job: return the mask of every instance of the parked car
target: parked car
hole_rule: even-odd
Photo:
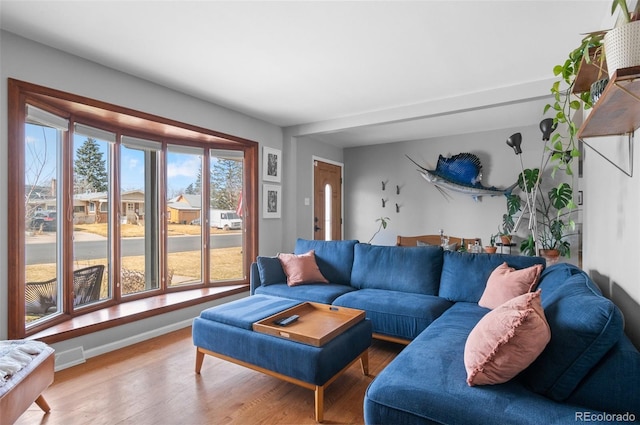
[[[41,229],[47,231],[55,231],[57,226],[57,215],[56,211],[37,211],[34,216],[31,220],[30,227],[34,229]]]
[[[199,225],[201,224],[201,220],[199,217],[193,220],[191,220],[190,224],[193,225]]]

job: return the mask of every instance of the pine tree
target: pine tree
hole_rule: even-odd
[[[106,162],[95,139],[91,138],[87,138],[83,144],[76,152],[76,158],[74,166],[75,181],[74,186],[77,188],[82,188],[84,192],[106,192],[108,189],[108,181],[106,167]]]
[[[190,183],[185,190],[184,193],[189,194],[197,194],[196,190],[194,186],[194,183]]]
[[[196,182],[193,184],[193,188],[195,193],[201,193],[202,189],[202,166],[200,163],[198,170],[196,178]]]
[[[236,209],[242,188],[242,162],[237,160],[217,158],[214,163],[210,178],[211,186],[210,190],[211,194],[211,208],[217,209],[234,210]]]

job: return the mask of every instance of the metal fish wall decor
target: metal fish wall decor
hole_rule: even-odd
[[[460,153],[450,157],[445,157],[439,155],[438,162],[435,170],[430,170],[420,165],[406,154],[406,157],[419,167],[418,171],[425,180],[433,184],[445,198],[451,198],[447,191],[454,191],[469,195],[476,201],[480,200],[482,196],[491,196],[508,195],[517,186],[517,182],[505,189],[501,189],[493,186],[489,187],[482,185],[482,166],[480,160],[476,155],[469,153]]]

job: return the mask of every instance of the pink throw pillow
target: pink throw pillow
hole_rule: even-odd
[[[531,289],[537,285],[542,269],[542,265],[538,264],[524,269],[517,270],[508,266],[506,261],[493,271],[488,279],[487,284],[481,298],[478,303],[482,307],[493,309],[501,305],[505,302],[513,298],[531,291]]]
[[[279,253],[278,257],[281,263],[283,269],[287,277],[287,282],[288,286],[293,286],[310,283],[328,283],[328,280],[323,276],[318,267],[316,262],[314,249],[304,254],[297,255],[295,254],[287,254]]]
[[[469,386],[498,384],[506,382],[528,367],[542,352],[550,340],[551,333],[540,302],[540,290],[533,292],[527,293],[510,300],[485,315],[476,325],[470,333],[465,344],[464,361],[467,374],[467,382]]]

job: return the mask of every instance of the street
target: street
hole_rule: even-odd
[[[26,243],[26,265],[50,263],[55,263],[55,242],[49,242],[47,243]],[[106,239],[102,238],[98,240],[75,241],[74,246],[74,259],[79,260],[84,260],[101,258],[105,258],[106,254]],[[168,252],[174,252],[193,251],[201,248],[201,238],[198,234],[193,236],[172,236],[168,238]],[[229,234],[218,234],[210,236],[211,247],[216,248],[222,248],[242,246],[242,233],[231,233]],[[144,238],[126,238],[122,240],[122,257],[143,255],[144,251]]]

